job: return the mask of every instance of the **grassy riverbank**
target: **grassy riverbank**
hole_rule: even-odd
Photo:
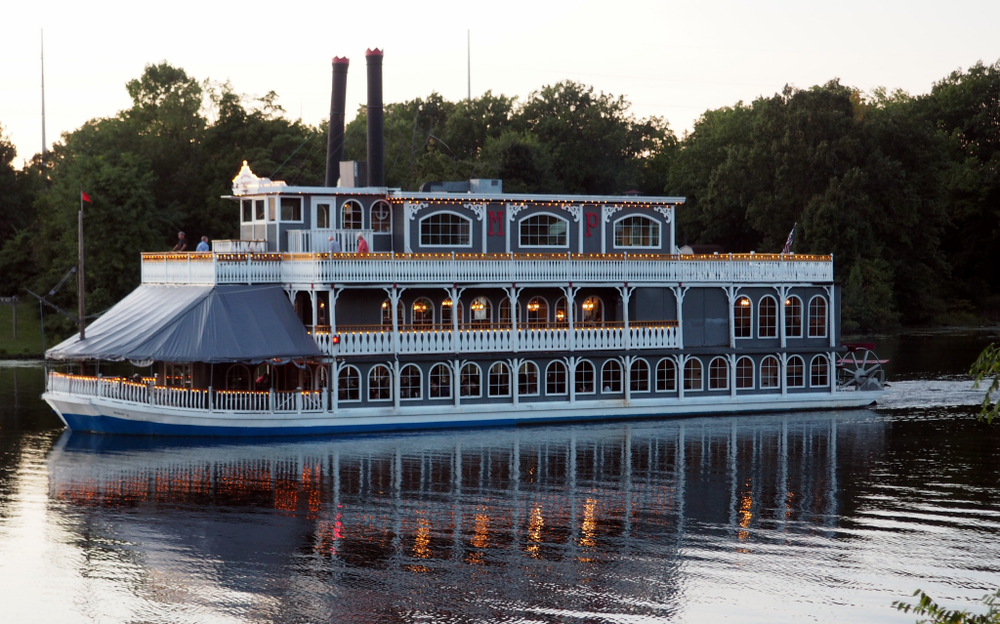
[[[16,316],[16,339],[14,335],[14,305],[0,305],[0,359],[17,358],[33,358],[42,356],[41,328],[39,318],[39,310],[37,304],[23,301],[17,305]]]

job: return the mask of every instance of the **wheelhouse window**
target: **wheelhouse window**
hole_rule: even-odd
[[[733,309],[734,334],[736,338],[752,338],[752,307],[750,298],[743,296],[737,298],[734,304]]]
[[[567,370],[565,364],[559,361],[553,361],[549,363],[546,372],[546,395],[563,395],[567,394]]]
[[[532,362],[523,362],[518,369],[518,394],[521,396],[533,396],[539,394],[539,375],[538,366]]]
[[[602,367],[602,392],[607,393],[617,393],[622,391],[622,368],[620,363],[616,360],[607,360]]]
[[[684,390],[699,391],[703,389],[702,370],[702,365],[700,360],[693,358],[687,361],[684,365]]]
[[[656,370],[656,392],[667,392],[676,390],[676,364],[671,358],[664,358],[658,362]]]
[[[576,387],[575,394],[593,394],[595,391],[595,368],[592,362],[588,360],[581,360],[576,365],[574,382]]]
[[[421,219],[420,224],[420,245],[426,247],[471,247],[471,220],[457,214],[445,212],[441,212]]]
[[[302,222],[302,199],[299,197],[283,197],[280,199],[281,215],[281,221],[286,222]]]
[[[460,375],[460,388],[461,396],[471,398],[480,397],[482,393],[481,384],[481,370],[478,365],[471,363],[467,363],[462,367]]]
[[[316,203],[316,227],[324,229],[330,228],[331,203]]]
[[[729,374],[728,363],[724,358],[716,357],[710,362],[709,369],[709,390],[725,390],[729,388]]]
[[[777,337],[777,305],[775,299],[770,296],[763,296],[759,302],[758,317],[758,338],[773,338]]]
[[[266,221],[265,202],[263,199],[254,200],[254,221]]]
[[[242,199],[241,202],[241,220],[243,223],[254,221],[253,200],[247,199]]]
[[[521,247],[568,247],[568,221],[554,215],[540,214],[522,220],[519,227],[520,233],[519,241]]]
[[[790,388],[804,387],[805,383],[804,378],[804,360],[799,356],[793,356],[788,359],[786,367],[786,386]]]
[[[390,369],[384,365],[374,365],[370,371],[368,376],[369,396],[370,401],[392,400],[392,375]]]
[[[488,391],[490,397],[505,397],[510,396],[510,374],[509,369],[505,363],[497,362],[490,366]]]
[[[372,230],[377,233],[382,233],[391,232],[392,217],[391,208],[387,202],[380,200],[374,203],[371,209],[371,222]]]
[[[338,401],[360,401],[360,374],[357,368],[351,365],[347,365],[340,369],[338,377]]]
[[[752,389],[754,386],[754,364],[751,358],[744,356],[738,359],[736,365],[736,389]]]
[[[629,216],[614,223],[614,247],[619,248],[661,248],[660,224],[653,219],[643,216]]]
[[[811,299],[809,305],[809,338],[817,337],[821,338],[827,336],[827,307],[826,300],[821,296],[816,296]]]
[[[650,374],[649,365],[644,359],[637,359],[632,362],[630,369],[630,391],[634,393],[640,393],[649,392],[650,388]]]
[[[363,225],[362,209],[361,204],[354,200],[348,200],[341,206],[341,229],[362,229]]]
[[[827,357],[823,355],[816,355],[812,360],[810,366],[810,385],[813,387],[825,387],[829,386],[829,363]]]
[[[780,387],[779,382],[779,363],[777,358],[773,356],[767,356],[762,360],[760,370],[760,388],[776,388]]]
[[[784,303],[785,307],[785,333],[786,337],[793,337],[797,338],[802,336],[802,300],[798,297],[793,295],[786,298]]]
[[[430,387],[429,392],[430,398],[452,398],[451,385],[451,369],[445,364],[439,364],[433,366],[430,371],[429,380]]]

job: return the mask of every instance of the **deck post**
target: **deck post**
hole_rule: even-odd
[[[212,384],[207,389],[208,394],[207,396],[208,410],[210,413],[214,411],[213,390]]]

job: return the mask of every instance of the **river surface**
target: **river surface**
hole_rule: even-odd
[[[39,398],[44,376],[39,362],[0,362],[0,623],[416,622],[915,622],[890,606],[921,588],[949,607],[977,609],[977,600],[1000,584],[1000,427],[976,420],[981,393],[971,388],[967,367],[994,334],[953,332],[917,334],[879,341],[892,384],[878,409],[866,410],[388,435],[249,441],[180,440],[70,434]]]

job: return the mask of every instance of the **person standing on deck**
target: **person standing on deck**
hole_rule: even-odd
[[[210,250],[207,236],[202,236],[201,239],[196,248],[196,252],[209,252]]]
[[[363,236],[363,234],[359,232],[357,235],[358,242],[358,246],[357,251],[358,255],[367,255],[369,252],[369,248],[367,243]]]
[[[330,255],[342,253],[342,249],[339,241],[333,236],[328,237],[329,251]]]
[[[183,231],[178,233],[178,240],[177,244],[173,247],[171,251],[182,252],[186,250],[187,244],[187,240]]]

